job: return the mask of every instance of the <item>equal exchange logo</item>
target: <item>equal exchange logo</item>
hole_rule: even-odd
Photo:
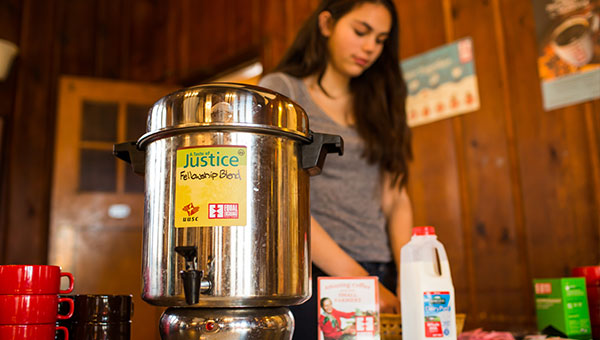
[[[246,146],[200,146],[198,147],[182,148],[177,150],[176,195],[175,227],[230,226],[241,226],[246,225],[246,184],[247,180],[246,165]]]
[[[238,218],[238,204],[209,204],[209,214],[208,219],[229,219],[233,218],[234,219]]]

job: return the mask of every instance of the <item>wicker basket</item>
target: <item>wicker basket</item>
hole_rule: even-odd
[[[380,323],[381,327],[380,332],[381,336],[381,340],[402,340],[401,318],[401,314],[394,314],[380,313]],[[457,333],[460,334],[464,326],[466,314],[456,314],[456,321]]]

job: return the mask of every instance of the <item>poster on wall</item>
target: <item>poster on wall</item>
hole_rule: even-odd
[[[457,41],[416,56],[401,61],[401,65],[408,88],[408,95],[406,104],[408,125],[412,127],[436,121],[470,112],[477,111],[480,107],[477,76],[475,70],[472,38],[464,38]]]
[[[532,0],[533,2],[538,50],[538,72],[540,76],[544,110],[548,111],[595,99],[600,97],[600,0]]]

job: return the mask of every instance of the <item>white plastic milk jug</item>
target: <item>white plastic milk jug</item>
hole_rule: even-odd
[[[413,234],[411,240],[401,249],[401,295],[402,335],[403,339],[417,340],[432,339],[457,339],[455,312],[455,299],[449,264],[444,247],[437,239],[434,228],[430,226],[413,228]]]

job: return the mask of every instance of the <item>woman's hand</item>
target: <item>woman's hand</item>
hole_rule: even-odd
[[[379,283],[379,298],[380,312],[384,313],[388,313],[399,314],[400,312],[400,302],[398,298],[389,290]]]
[[[314,263],[326,273],[331,276],[369,276],[368,272],[339,247],[316,220],[311,217],[312,258]],[[400,303],[397,297],[380,283],[379,286],[380,311],[386,313],[400,313]]]

